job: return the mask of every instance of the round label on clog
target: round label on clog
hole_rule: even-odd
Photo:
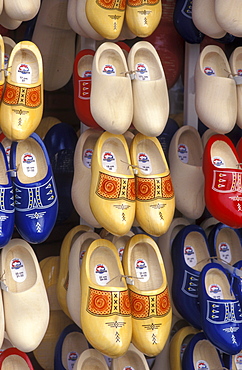
[[[79,356],[79,355],[76,351],[72,351],[67,354],[67,362],[68,370],[73,370],[75,363],[77,360]]]
[[[8,164],[10,164],[10,152],[11,146],[6,146],[5,149],[5,151],[7,159]]]
[[[116,158],[113,152],[109,151],[104,151],[102,155],[102,165],[104,168],[105,169],[112,172],[116,172],[117,168]]]
[[[101,264],[97,264],[94,268],[94,273],[96,280],[97,284],[102,285],[100,286],[105,286],[110,280],[109,272],[106,266],[106,265],[99,263]]]
[[[214,70],[212,69],[214,68],[209,67],[205,67],[204,69],[204,73],[209,76],[215,76],[216,75]]]
[[[92,71],[90,70],[87,70],[83,71],[83,72],[81,76],[83,78],[91,78],[92,74]]]
[[[193,267],[196,266],[197,262],[196,254],[194,249],[193,247],[189,245],[185,245],[184,248],[184,258],[186,263],[189,267]]]
[[[93,149],[85,149],[83,152],[83,158],[82,156],[83,163],[87,168],[91,168],[91,164],[93,152]]]
[[[34,154],[30,153],[31,152],[27,152],[23,154],[21,158],[22,167],[24,175],[28,177],[32,177],[36,176],[38,170],[37,167],[37,163]]]
[[[122,247],[118,248],[118,254],[121,261],[122,261],[122,260],[124,249],[123,245]]]
[[[135,269],[137,278],[141,280],[143,282],[147,282],[149,280],[150,276],[148,266],[146,262],[143,258],[142,258],[135,260]]]
[[[16,77],[17,83],[31,84],[32,80],[32,71],[31,66],[26,63],[21,63],[17,66],[16,73]]]
[[[144,81],[146,80],[150,80],[150,76],[149,72],[148,67],[145,63],[141,62],[138,62],[135,67],[136,75],[136,79]]]
[[[86,251],[87,250],[81,250],[79,256],[79,266],[81,266],[84,255]]]
[[[187,146],[188,145],[182,144],[178,144],[178,150],[177,148],[178,157],[182,162],[187,164],[189,159],[189,150]]]
[[[116,76],[116,70],[115,66],[114,66],[111,64],[105,64],[102,69],[102,74],[109,76]]]
[[[10,54],[6,53],[4,55],[4,68],[6,69],[8,67],[9,55]]]
[[[225,167],[225,164],[223,158],[219,156],[214,156],[216,157],[212,157],[212,164],[216,167],[220,167],[218,168]]]
[[[139,152],[137,155],[137,158],[138,166],[143,174],[151,174],[152,170],[152,167],[150,159],[147,153],[143,152]]]
[[[211,298],[216,299],[223,299],[223,293],[221,288],[219,284],[210,284],[208,288],[208,294]]]
[[[24,282],[27,276],[26,270],[23,261],[19,258],[12,258],[10,262],[10,268],[13,280],[20,283],[20,282]]]
[[[208,364],[205,360],[198,360],[196,364],[196,366],[195,370],[199,370],[201,369],[205,370],[209,370],[210,368]]]
[[[225,242],[221,242],[218,247],[219,255],[222,260],[228,263],[232,262],[231,261],[231,252],[229,244]]]
[[[234,356],[234,361],[236,368],[236,370],[242,370],[242,354],[241,352],[237,354]]]
[[[125,370],[136,370],[131,366],[126,366],[122,369]]]

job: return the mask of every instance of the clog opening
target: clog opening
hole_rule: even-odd
[[[20,49],[20,50],[16,52],[12,61],[11,70],[11,80],[16,83],[33,84],[38,82],[39,80],[39,66],[37,58],[35,54],[30,50],[24,49]],[[21,77],[22,81],[19,81]]]
[[[109,170],[109,167],[111,172],[114,172],[128,176],[133,176],[131,168],[129,165],[131,164],[130,158],[127,155],[127,153],[123,144],[120,139],[114,138],[110,138],[106,140],[105,141],[101,149],[102,157],[102,164],[105,170]],[[111,171],[111,167],[112,169],[113,167],[113,171]],[[112,167],[109,166],[111,165]]]
[[[226,60],[218,53],[213,51],[206,54],[202,62],[202,69],[204,72],[206,68],[209,68],[211,76],[214,75],[218,77],[223,77],[228,78],[230,72],[230,68],[226,62]]]
[[[85,359],[82,366],[82,369],[93,370],[106,370],[106,368],[102,362],[99,359],[91,357],[86,359]]]
[[[146,139],[140,141],[137,146],[136,153],[137,151],[137,156],[140,157],[140,153],[141,155],[143,152],[146,157],[146,163],[148,167],[149,165],[148,171],[143,170],[142,172],[151,174],[155,175],[156,174],[161,174],[167,171],[168,170],[167,163],[164,162],[164,158],[162,157],[160,152],[159,150],[153,141],[148,139]],[[140,161],[138,157],[137,160],[139,164],[141,162]]]
[[[215,347],[207,340],[202,340],[197,342],[194,348],[193,357],[194,370],[195,369],[200,368],[198,365],[199,363],[204,364],[206,364],[206,368],[209,369],[221,369],[222,365],[219,356]]]
[[[225,142],[220,140],[217,140],[212,144],[211,149],[211,159],[218,158],[222,161],[219,163],[221,163],[220,167],[227,168],[239,169],[238,165],[238,161],[230,146]]]
[[[206,274],[205,279],[205,283],[206,291],[209,296],[214,298],[217,299],[228,300],[235,299],[233,292],[231,292],[230,285],[228,280],[225,274],[220,270],[216,268],[211,268]]]
[[[145,366],[143,361],[145,361],[146,361],[145,356],[143,360],[141,356],[144,356],[142,352],[140,356],[137,353],[131,350],[128,350],[124,355],[120,357],[115,359],[115,368],[116,370],[121,369],[143,369],[145,370]]]
[[[151,51],[146,49],[147,48],[141,48],[135,53],[134,60],[134,66],[136,70],[138,65],[139,66],[143,66],[145,69],[146,76],[148,77],[147,80],[156,80],[161,79],[163,78],[163,74],[159,62],[158,64],[158,60],[156,57]]]
[[[202,166],[203,156],[203,151],[201,142],[199,140],[194,133],[188,130],[184,130],[186,131],[182,132],[179,138],[178,142],[178,146],[179,148],[183,145],[186,150],[186,163],[193,166]]]
[[[17,355],[12,355],[5,358],[2,364],[1,369],[6,369],[4,370],[13,369],[30,370],[30,368],[25,360],[21,357]]]
[[[201,271],[204,266],[209,262],[210,262],[210,257],[207,246],[206,241],[203,236],[203,235],[198,232],[194,231],[191,231],[186,237],[184,243],[184,254],[186,263],[192,268],[197,271]]]
[[[70,367],[70,360],[67,360],[70,358],[70,354],[71,352],[75,352],[79,354],[79,355],[84,351],[88,349],[88,346],[87,341],[83,333],[77,331],[75,332],[73,331],[66,335],[62,345],[62,349],[61,353],[62,359],[62,363],[65,369],[71,368]]]
[[[238,235],[237,235],[236,231],[231,228],[227,227],[221,229],[220,230],[217,235],[216,242],[216,254],[219,258],[228,263],[233,266],[236,262],[242,260],[242,251],[241,242]]]
[[[107,49],[102,52],[98,61],[98,70],[102,73],[100,74],[104,74],[108,76],[114,76],[125,77],[125,72],[127,72],[127,68],[124,63],[124,62],[119,53],[115,50]]]
[[[93,60],[93,55],[85,55],[79,60],[78,65],[78,75],[83,78],[84,77],[91,77],[92,64]]]

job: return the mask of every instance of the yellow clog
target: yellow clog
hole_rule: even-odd
[[[69,256],[71,248],[74,242],[78,236],[87,231],[91,231],[91,228],[85,225],[78,225],[71,229],[66,235],[62,242],[60,253],[60,267],[58,279],[57,284],[57,298],[60,305],[65,314],[71,318],[68,308],[66,295],[67,297],[68,282],[69,278],[68,265]]]
[[[115,135],[106,131],[100,136],[95,145],[92,157],[91,172],[90,199],[90,205],[93,215],[101,226],[114,235],[124,235],[128,233],[132,226],[135,214],[135,195],[134,188],[135,182],[133,172],[130,166],[130,157],[127,143],[123,135]]]
[[[170,370],[182,370],[182,368],[181,357],[186,347],[193,335],[197,334],[199,331],[193,327],[191,326],[186,326],[184,327],[183,327],[175,333],[171,340],[170,345],[169,351],[170,365]]]
[[[175,199],[172,182],[169,169],[162,147],[157,138],[148,137],[140,133],[135,136],[132,142],[130,150],[131,160],[133,166],[136,170],[136,219],[139,225],[150,235],[159,236],[165,233],[168,229],[173,218],[175,207]]]
[[[129,287],[132,322],[132,343],[142,352],[148,356],[152,357],[157,355],[162,351],[169,336],[172,322],[172,312],[169,292],[164,264],[158,246],[152,238],[143,234],[137,234],[130,239],[124,250],[122,264],[123,262],[124,272],[129,278]]]
[[[139,37],[147,37],[152,34],[159,24],[161,19],[162,13],[162,4],[161,0],[147,0],[149,1],[143,0],[139,1],[127,0],[126,10],[125,14],[125,18],[129,29],[132,33]]]
[[[0,125],[3,132],[10,140],[17,141],[26,139],[35,131],[41,120],[43,112],[43,67],[41,54],[37,46],[32,41],[23,41],[16,44],[13,49],[9,58],[6,80],[6,84],[0,111]]]
[[[130,305],[128,290],[121,263],[116,247],[110,241],[103,239],[97,239],[91,243],[84,255],[81,267],[81,324],[83,332],[89,343],[103,354],[112,358],[120,357],[127,351],[131,341],[132,329]]]
[[[0,34],[0,102],[2,99],[4,90],[5,82],[4,70],[5,64],[4,65],[5,55],[5,47],[3,38]]]

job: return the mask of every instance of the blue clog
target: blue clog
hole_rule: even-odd
[[[0,142],[0,167],[1,171],[0,176],[0,200],[1,198],[0,207],[0,249],[7,244],[11,238],[14,230],[14,202],[13,189],[10,174],[7,158],[3,145]]]
[[[231,355],[236,354],[242,350],[242,312],[240,302],[235,296],[232,289],[231,283],[228,277],[227,270],[223,268],[220,264],[213,262],[206,265],[202,270],[200,274],[198,290],[198,296],[200,307],[202,328],[206,336],[211,342],[215,346],[223,352]]]
[[[211,256],[233,266],[236,263],[242,259],[242,235],[240,229],[235,229],[220,222],[213,227],[208,236],[209,245],[210,251]]]
[[[172,246],[173,279],[172,286],[172,296],[174,305],[183,318],[196,328],[201,329],[200,316],[200,312],[198,302],[198,283],[200,272],[204,265],[210,261],[210,257],[208,247],[207,237],[204,230],[199,225],[188,225],[179,231],[173,241]]]
[[[54,370],[60,370],[73,369],[75,363],[81,354],[81,353],[90,348],[90,346],[85,337],[83,333],[81,328],[75,324],[70,324],[62,331],[60,335],[56,344],[54,356]]]
[[[197,29],[193,22],[192,17],[192,0],[176,0],[176,3],[174,9],[173,18],[173,22],[175,27],[177,31],[183,38],[186,42],[193,44],[200,44],[204,38],[205,35],[200,31]]]
[[[74,210],[71,195],[71,190],[74,173],[74,153],[78,138],[74,129],[71,125],[64,122],[60,122],[51,127],[46,134],[43,141],[48,152],[55,180],[59,205],[57,217],[57,222],[61,223],[67,220],[71,215]]]
[[[18,142],[13,142],[11,146],[10,155],[10,163],[14,194],[15,212],[15,224],[18,231],[22,238],[28,242],[35,244],[44,242],[50,234],[55,224],[58,210],[58,202],[56,188],[48,153],[43,142],[37,134],[33,133],[25,140]]]
[[[207,370],[211,369],[215,370],[222,370],[224,367],[223,360],[218,350],[213,345],[206,337],[203,332],[199,332],[193,336],[187,345],[183,354],[182,361],[182,369],[185,370],[201,370],[199,369]]]

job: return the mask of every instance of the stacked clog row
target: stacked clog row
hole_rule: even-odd
[[[95,53],[90,50],[83,50],[76,56],[73,73],[74,87],[74,96],[75,110],[77,115],[84,124],[93,127],[99,126],[103,129],[115,134],[123,134],[133,125],[137,131],[149,136],[157,136],[161,134],[166,124],[169,113],[169,100],[166,79],[160,58],[156,50],[152,44],[146,41],[139,41],[132,46],[129,52],[126,51],[127,56],[125,56],[123,48],[116,43],[106,42],[102,43],[97,49]]]

